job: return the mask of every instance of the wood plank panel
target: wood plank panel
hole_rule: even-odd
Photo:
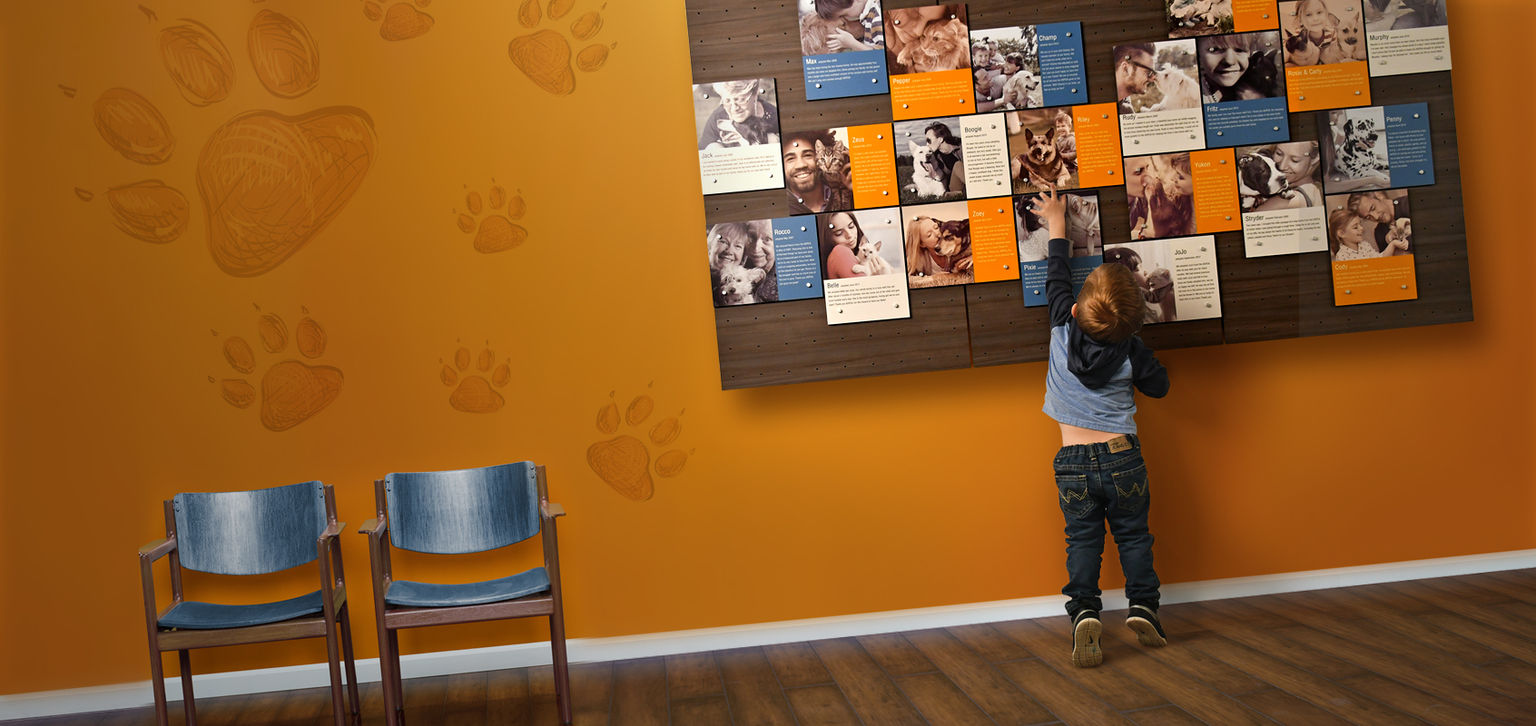
[[[1117,668],[1094,668],[1084,669],[1073,667],[1070,659],[1071,643],[1069,634],[1064,626],[1059,630],[1045,626],[1038,620],[1005,621],[993,625],[997,630],[1022,644],[1058,673],[1068,677],[1096,697],[1122,712],[1165,705],[1169,702],[1159,695],[1150,691]],[[1065,626],[1068,620],[1064,617],[1051,620]]]
[[[894,726],[910,724],[922,724],[923,720],[902,693],[884,672],[854,640],[846,638],[814,642],[813,647],[858,716],[866,723],[890,724]]]

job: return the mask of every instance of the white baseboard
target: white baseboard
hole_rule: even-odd
[[[617,637],[568,639],[568,656],[572,663],[611,661],[725,649],[1053,616],[1064,613],[1062,596],[1045,596],[1021,599]],[[1161,602],[1167,604],[1302,591],[1536,567],[1536,551],[1527,550],[1164,585]],[[153,701],[150,681],[0,696],[0,720],[95,712],[147,706]],[[549,643],[540,642],[403,656],[402,667],[406,679],[550,664]],[[329,686],[328,665],[318,664],[195,675],[194,688],[199,699]],[[357,660],[358,681],[366,683],[381,679],[377,658]],[[1122,595],[1104,595],[1105,610],[1123,609],[1129,605]],[[167,683],[167,697],[179,701],[182,689],[174,678]]]

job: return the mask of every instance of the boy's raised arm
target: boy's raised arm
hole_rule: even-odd
[[[1070,254],[1070,243],[1066,238],[1065,199],[1058,195],[1053,185],[1048,193],[1039,195],[1031,202],[1033,211],[1046,221],[1051,239],[1048,245],[1046,293],[1051,327],[1064,324],[1071,320],[1071,310],[1075,300],[1072,290],[1070,265],[1068,261]]]

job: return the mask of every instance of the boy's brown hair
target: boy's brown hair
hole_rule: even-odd
[[[1093,339],[1108,343],[1119,343],[1137,333],[1142,326],[1146,302],[1133,274],[1125,265],[1111,263],[1099,266],[1088,275],[1078,296],[1075,317],[1078,326]]]

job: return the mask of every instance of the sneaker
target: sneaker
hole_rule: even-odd
[[[1096,611],[1090,609],[1079,612],[1073,619],[1073,641],[1072,662],[1075,667],[1091,667],[1099,665],[1103,658],[1100,642],[1102,624]]]
[[[1126,620],[1126,625],[1137,634],[1140,645],[1151,647],[1164,647],[1167,643],[1167,639],[1156,612],[1155,608],[1143,605],[1131,605]]]

